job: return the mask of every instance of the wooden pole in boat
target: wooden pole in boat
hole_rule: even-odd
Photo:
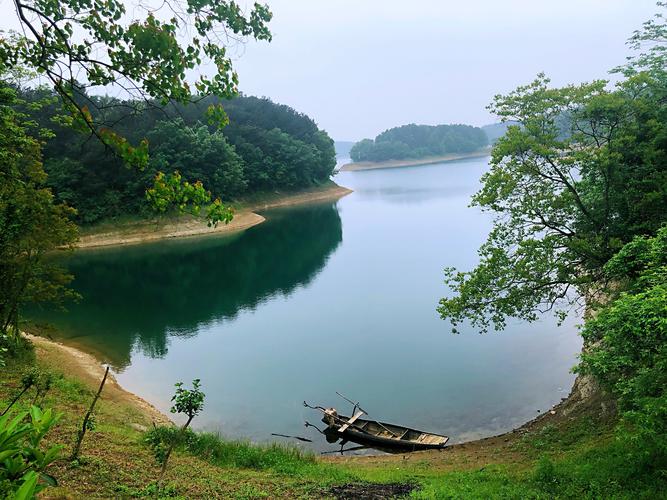
[[[336,391],[336,394],[354,406],[355,410],[357,408],[365,414],[368,415],[368,413],[364,409],[360,407],[360,403],[359,402],[355,402],[341,394],[340,392]]]

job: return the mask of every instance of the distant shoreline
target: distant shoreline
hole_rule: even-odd
[[[427,157],[419,159],[390,160],[379,162],[355,162],[346,164],[341,167],[339,171],[354,171],[378,169],[417,166],[433,164],[447,162],[464,159],[484,157],[489,155],[491,151],[490,147],[483,149],[468,153],[441,155],[443,156]]]
[[[293,193],[277,193],[262,196],[244,203],[237,208],[233,220],[228,224],[219,223],[217,227],[208,227],[204,219],[191,216],[174,217],[161,220],[135,220],[113,224],[106,223],[84,231],[75,249],[85,249],[147,243],[165,239],[239,232],[264,222],[265,218],[255,212],[272,208],[339,199],[353,191],[332,182],[324,186]]]

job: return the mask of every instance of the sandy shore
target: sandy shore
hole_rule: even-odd
[[[92,389],[97,389],[104,374],[105,368],[95,357],[74,347],[70,346],[38,336],[25,333],[23,334],[34,344],[37,357],[48,357],[51,364],[65,368],[68,375],[84,383]],[[145,400],[123,388],[119,385],[111,370],[104,387],[104,398],[129,403],[155,423],[162,424],[170,423],[171,419]]]
[[[462,154],[451,154],[434,157],[428,157],[419,159],[391,160],[379,162],[356,162],[343,165],[339,171],[353,171],[377,169],[416,166],[433,164],[454,161],[464,159],[484,157],[490,154],[491,149],[485,149],[474,152]]]
[[[203,219],[190,216],[184,216],[177,219],[168,219],[164,221],[140,221],[124,224],[108,230],[103,229],[95,230],[81,236],[76,247],[81,249],[144,243],[164,239],[213,234],[238,232],[263,222],[265,218],[255,212],[265,209],[338,199],[352,192],[352,190],[333,184],[324,188],[315,189],[293,194],[281,195],[245,206],[236,212],[232,221],[228,224],[220,224],[216,227],[208,227]]]

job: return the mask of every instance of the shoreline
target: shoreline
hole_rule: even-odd
[[[576,379],[568,396],[550,408],[540,413],[534,418],[506,432],[494,435],[451,444],[443,450],[450,456],[457,454],[473,454],[482,456],[496,449],[509,447],[511,443],[528,433],[547,425],[571,420],[574,416],[602,404],[604,409],[605,402],[594,396],[595,390],[590,387],[591,381],[581,376]],[[104,373],[105,365],[94,355],[84,350],[80,346],[70,345],[23,331],[24,336],[32,342],[35,347],[36,354],[42,354],[56,359],[60,366],[67,367],[68,375],[86,384],[92,388],[96,388]],[[157,424],[173,425],[173,420],[148,401],[121,386],[111,371],[103,394],[106,398],[132,406],[149,420]],[[406,459],[404,455],[378,453],[369,455],[329,456],[318,457],[319,461],[344,463],[357,461],[372,464],[400,462]],[[412,452],[407,456],[414,456],[430,461],[443,459],[439,450]]]
[[[61,362],[63,368],[67,366],[67,374],[93,388],[97,388],[104,374],[106,366],[95,356],[77,347],[26,332],[21,333],[34,345],[36,354],[45,353]],[[150,420],[158,424],[173,424],[172,419],[152,404],[136,394],[129,391],[121,386],[111,369],[102,393],[105,397],[116,401],[120,400],[133,406]]]
[[[203,219],[188,215],[163,221],[147,220],[128,223],[121,223],[112,229],[106,230],[92,229],[90,233],[83,234],[75,246],[77,250],[148,243],[166,239],[217,234],[230,234],[242,231],[264,222],[266,218],[255,212],[273,208],[336,200],[352,193],[350,189],[332,183],[323,188],[318,188],[287,194],[278,194],[275,198],[242,205],[236,212],[230,224],[220,224],[216,227],[208,227]]]
[[[389,160],[378,162],[371,162],[369,161],[348,163],[340,167],[339,171],[357,171],[405,167],[429,165],[433,164],[442,163],[466,159],[485,157],[490,155],[491,149],[486,147],[486,149],[464,154],[451,154],[434,157],[428,157],[419,159]]]

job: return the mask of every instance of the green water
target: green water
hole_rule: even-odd
[[[205,412],[197,420],[199,427],[257,441],[272,440],[272,432],[312,437],[316,449],[328,448],[319,436],[303,428],[304,420],[318,422],[318,415],[302,407],[303,400],[348,410],[347,405],[334,394],[339,391],[361,401],[372,417],[450,435],[453,441],[497,433],[527,421],[568,394],[574,377],[568,371],[575,363],[580,343],[573,320],[558,328],[549,316],[532,325],[511,321],[504,332],[482,336],[467,328],[455,336],[435,312],[438,299],[448,292],[442,281],[443,266],[472,267],[477,259],[476,250],[490,227],[489,217],[468,206],[470,196],[477,188],[488,159],[476,159],[437,165],[338,174],[335,181],[356,191],[338,202],[266,211],[267,222],[238,234],[77,253],[67,262],[85,299],[65,313],[33,311],[33,319],[54,324],[62,336],[90,350],[115,367],[120,384],[167,411],[174,382],[201,378],[207,395]]]

